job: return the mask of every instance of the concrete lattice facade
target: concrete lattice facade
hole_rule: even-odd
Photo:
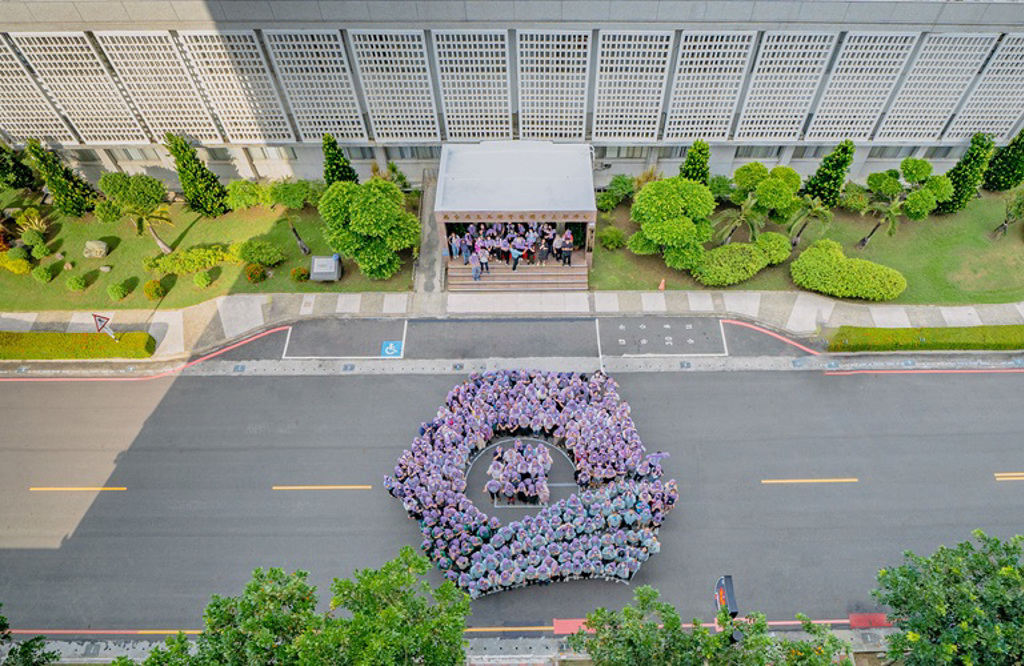
[[[712,144],[712,171],[723,174],[752,159],[809,171],[838,139],[853,138],[858,144],[854,175],[891,166],[907,155],[928,156],[941,169],[952,164],[973,132],[985,130],[1004,143],[1020,128],[1024,111],[1024,4],[1018,2],[707,0],[422,0],[316,1],[6,0],[0,7],[0,132],[13,144],[34,136],[60,148],[90,177],[105,169],[146,172],[173,180],[172,164],[158,142],[165,131],[186,134],[204,146],[212,167],[227,178],[319,178],[321,134],[329,131],[347,146],[355,167],[366,176],[372,162],[397,161],[416,183],[423,168],[435,168],[442,143],[519,138],[592,143],[597,185],[616,172],[636,173],[651,166],[673,173],[693,139],[704,138]]]

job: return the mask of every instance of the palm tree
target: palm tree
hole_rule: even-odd
[[[801,203],[787,224],[787,231],[791,237],[791,246],[795,249],[799,243],[803,234],[811,222],[816,222],[820,227],[820,232],[824,232],[832,222],[833,216],[831,209],[818,198],[805,195],[800,199]]]
[[[765,212],[757,208],[757,202],[754,193],[750,193],[745,200],[741,203],[739,208],[733,208],[723,211],[718,218],[719,228],[717,234],[723,245],[729,244],[734,233],[741,227],[745,225],[749,228],[751,240],[755,240],[759,232],[763,229],[766,217]]]
[[[154,206],[148,205],[128,204],[122,210],[123,214],[131,220],[136,227],[136,231],[140,236],[147,228],[162,253],[166,255],[173,253],[172,248],[160,238],[155,229],[157,225],[162,224],[173,225],[168,206],[164,204]]]
[[[898,228],[899,222],[903,212],[903,200],[899,199],[895,201],[883,200],[878,200],[871,203],[862,215],[865,213],[870,213],[876,217],[877,221],[871,232],[855,244],[857,249],[864,249],[878,229],[884,224],[888,224],[887,231],[887,235],[894,235]]]

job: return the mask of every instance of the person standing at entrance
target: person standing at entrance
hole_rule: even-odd
[[[525,250],[525,242],[521,236],[513,241],[510,253],[512,258],[512,272],[516,271],[521,257],[522,257]]]
[[[553,241],[553,253],[555,261],[558,262],[562,261],[562,250],[564,243],[564,238],[560,235],[556,234]]]
[[[478,257],[483,274],[484,273],[489,274],[489,264],[490,254],[485,244],[485,246],[480,249],[478,253]]]
[[[571,230],[566,230],[562,246],[562,264],[566,266],[572,266],[571,261],[573,249],[573,238]]]
[[[453,259],[459,256],[460,252],[460,237],[453,231],[449,237],[448,240],[451,250],[451,258]]]
[[[470,253],[469,263],[471,267],[472,277],[473,281],[479,281],[481,278],[481,265],[479,257],[476,252]]]
[[[472,252],[471,238],[468,233],[461,238],[460,247],[464,265],[469,264],[469,256]]]

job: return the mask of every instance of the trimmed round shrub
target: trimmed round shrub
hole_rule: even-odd
[[[726,286],[736,284],[751,278],[767,265],[767,259],[763,251],[753,243],[734,243],[715,248],[707,252],[703,261],[697,268],[692,271],[693,276],[697,281],[706,286]]]
[[[621,248],[626,245],[626,236],[622,229],[614,226],[609,226],[598,233],[598,238],[601,244],[605,249],[613,251]]]
[[[7,259],[12,261],[19,260],[27,260],[29,257],[29,251],[23,247],[15,247],[7,250]]]
[[[208,271],[196,273],[193,277],[193,281],[196,286],[202,289],[209,287],[213,283],[213,278]]]
[[[32,247],[43,244],[45,243],[45,239],[42,233],[34,229],[27,229],[21,233],[21,238],[26,245]]]
[[[27,259],[21,259],[9,260],[5,259],[2,263],[3,268],[16,275],[26,275],[32,271],[31,265]]]
[[[118,222],[123,215],[122,207],[109,199],[98,202],[94,210],[95,217],[101,222],[110,224]]]
[[[867,260],[846,257],[839,243],[831,240],[817,240],[790,265],[791,278],[796,285],[804,289],[842,298],[856,298],[874,301],[883,301],[895,299],[904,291],[907,285],[906,279],[899,271]]]
[[[145,283],[143,287],[143,292],[147,299],[151,301],[156,301],[166,297],[166,289],[159,280],[150,280]]]
[[[51,255],[50,248],[44,243],[40,243],[32,246],[31,253],[32,258],[39,261]]]
[[[310,273],[309,269],[302,267],[296,267],[291,270],[290,275],[292,280],[296,282],[307,282],[310,278]]]
[[[284,261],[285,257],[284,253],[274,244],[262,239],[250,239],[231,247],[231,253],[247,264],[260,264],[264,266],[274,266]]]
[[[267,274],[266,267],[261,264],[255,263],[250,263],[245,266],[244,272],[247,280],[251,283],[259,283],[267,279]]]
[[[79,292],[85,290],[87,286],[87,282],[83,276],[77,275],[68,278],[65,283],[68,290],[74,292]]]
[[[759,235],[755,242],[757,246],[765,255],[768,266],[776,265],[784,261],[789,258],[792,247],[791,241],[783,234],[775,232],[766,232]]]
[[[128,296],[129,292],[128,288],[121,283],[107,285],[106,292],[110,300],[117,302],[122,300]]]
[[[54,277],[54,273],[50,266],[38,266],[32,270],[31,273],[34,279],[43,284],[51,282]]]

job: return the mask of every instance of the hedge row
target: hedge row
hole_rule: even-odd
[[[106,334],[92,333],[69,333],[45,331],[31,332],[0,332],[0,359],[7,360],[79,359],[126,358],[150,358],[156,350],[156,341],[149,333],[142,331],[130,331],[117,334],[117,342]]]
[[[1024,349],[1024,325],[1004,325],[949,328],[877,328],[841,326],[829,342],[829,352],[942,350],[1009,350]]]
[[[819,240],[814,243],[790,264],[790,271],[794,284],[802,288],[840,298],[856,298],[875,301],[883,301],[895,299],[905,290],[907,283],[903,275],[897,270],[866,260],[846,257],[839,243],[829,240]]]

